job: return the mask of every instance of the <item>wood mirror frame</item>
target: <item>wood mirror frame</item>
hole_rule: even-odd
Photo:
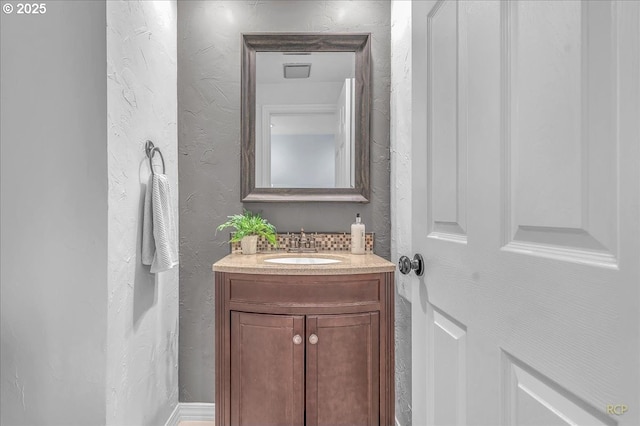
[[[292,202],[315,201],[350,202],[368,203],[370,191],[369,149],[370,141],[370,77],[371,61],[369,33],[348,33],[340,34],[318,33],[250,33],[242,35],[241,93],[241,198],[243,202]],[[355,178],[354,188],[256,188],[256,52],[355,52],[355,156],[354,160]]]

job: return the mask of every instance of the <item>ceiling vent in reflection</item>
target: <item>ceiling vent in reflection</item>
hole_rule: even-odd
[[[291,63],[283,65],[284,73],[284,79],[303,78],[309,78],[311,65],[310,63]]]

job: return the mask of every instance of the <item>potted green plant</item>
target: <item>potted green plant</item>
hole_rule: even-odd
[[[239,214],[228,216],[228,220],[224,223],[218,226],[217,230],[222,230],[229,227],[235,228],[235,232],[232,236],[230,242],[236,242],[240,240],[243,254],[255,254],[257,250],[257,240],[260,236],[264,238],[273,245],[277,247],[276,228],[265,219],[258,213],[254,213],[245,209],[243,214]]]

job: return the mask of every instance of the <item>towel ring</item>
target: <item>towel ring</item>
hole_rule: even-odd
[[[152,175],[155,174],[152,161],[154,155],[155,155],[156,151],[160,156],[162,163],[162,174],[165,174],[165,162],[162,154],[159,148],[154,146],[153,142],[147,139],[145,146],[145,152],[149,159],[149,164]]]

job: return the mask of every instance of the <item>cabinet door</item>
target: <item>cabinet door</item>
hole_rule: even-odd
[[[298,426],[304,424],[304,316],[254,314],[239,312],[231,312],[231,425],[258,425],[263,426],[276,425],[280,426],[287,425]],[[293,342],[296,335],[300,336],[298,343]]]
[[[333,425],[379,425],[379,313],[366,313],[364,314],[307,316],[307,327],[306,426]]]

